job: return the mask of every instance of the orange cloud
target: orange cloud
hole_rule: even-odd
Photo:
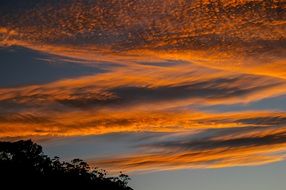
[[[280,79],[251,75],[244,75],[233,72],[229,73],[197,66],[181,63],[177,66],[170,67],[156,67],[147,65],[139,66],[139,68],[130,68],[118,69],[102,74],[81,77],[73,79],[67,79],[41,85],[34,85],[11,88],[0,88],[0,102],[3,107],[9,104],[9,108],[18,107],[34,107],[47,109],[54,106],[91,107],[101,107],[105,108],[123,105],[129,107],[151,107],[159,109],[197,104],[208,105],[223,104],[246,103],[285,94],[285,81]],[[167,62],[162,64],[169,64]]]
[[[220,132],[210,137],[202,137],[198,140],[192,140],[191,136],[188,140],[166,140],[162,142],[153,143],[142,149],[137,153],[132,153],[128,155],[116,156],[112,158],[90,159],[90,163],[97,165],[115,172],[123,171],[134,172],[145,172],[165,170],[171,170],[195,168],[215,168],[241,166],[247,166],[260,165],[284,160],[285,158],[286,147],[285,138],[285,125],[276,132],[272,134],[273,130],[265,129],[250,129],[238,132],[223,130],[219,130],[223,133],[229,133],[227,134],[233,138],[226,139],[222,138],[218,139],[214,138],[220,135]],[[251,130],[251,134],[247,133]],[[260,135],[262,131],[264,135]],[[203,134],[208,132],[202,132]],[[237,135],[243,135],[238,137]]]
[[[180,132],[197,131],[210,129],[233,128],[256,127],[268,129],[269,127],[286,125],[286,117],[285,113],[273,112],[264,112],[226,113],[215,114],[192,111],[186,112],[166,112],[130,111],[111,111],[106,110],[98,111],[94,110],[82,111],[72,111],[60,112],[56,111],[50,112],[35,112],[10,113],[1,114],[0,121],[1,130],[0,135],[1,138],[15,137],[52,136],[74,136],[97,135],[121,132]],[[276,132],[273,129],[272,133]],[[226,138],[226,136],[220,136]]]
[[[110,1],[107,5],[103,0],[87,3],[80,1],[64,3],[41,2],[22,10],[12,9],[8,11],[2,10],[0,16],[4,18],[0,24],[0,36],[2,45],[21,45],[50,53],[90,60],[111,61],[133,66],[135,61],[151,59],[155,60],[178,59],[213,68],[230,71],[234,70],[244,73],[271,76],[285,79],[285,11],[285,5],[280,1],[265,2],[260,0],[252,1],[245,0],[241,1],[204,1],[198,0],[190,2],[183,0],[168,1],[162,0],[150,1],[147,7],[145,1]]]
[[[247,103],[278,95],[285,94],[285,84],[284,80],[267,77],[226,72],[188,64],[184,62],[178,62],[171,67],[154,66],[152,62],[140,62],[136,68],[116,69],[106,73],[70,79],[61,80],[46,84],[4,88],[0,88],[0,113],[1,137],[34,136],[62,136],[95,135],[117,132],[141,132],[145,131],[160,132],[175,132],[213,128],[222,128],[246,126],[235,119],[251,117],[256,117],[265,113],[229,114],[216,114],[202,113],[197,110],[187,109],[183,107],[193,105],[203,105],[207,106],[221,104]],[[266,117],[275,116],[275,112],[267,112]],[[174,64],[173,62],[164,62],[161,64]],[[256,125],[250,123],[247,125]]]
[[[142,155],[138,154],[133,155],[125,158],[97,160],[95,161],[90,160],[90,163],[108,169],[113,172],[125,171],[128,172],[145,172],[167,170],[189,169],[214,168],[232,167],[239,166],[246,166],[261,165],[274,162],[281,161],[285,159],[285,154],[279,155],[281,154],[275,155],[274,153],[281,151],[285,151],[285,143],[274,146],[267,146],[247,148],[246,147],[234,149],[223,149],[223,148],[206,151],[202,151],[198,152],[194,151],[188,151],[174,152],[170,151],[165,153],[158,153]]]

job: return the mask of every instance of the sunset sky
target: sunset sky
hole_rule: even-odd
[[[286,2],[282,0],[26,0],[0,0],[0,140],[32,139],[43,146],[46,153],[52,156],[59,156],[66,160],[76,157],[82,158],[92,165],[108,170],[114,175],[122,171],[132,177],[131,186],[136,190],[230,190],[254,189],[265,190],[284,190],[286,183]]]

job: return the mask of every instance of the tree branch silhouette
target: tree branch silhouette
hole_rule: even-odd
[[[117,177],[108,177],[106,171],[95,168],[91,168],[87,163],[80,159],[74,159],[70,162],[62,162],[59,157],[51,158],[44,154],[41,146],[29,140],[21,140],[16,142],[0,142],[0,179],[2,187],[8,187],[12,188],[21,186],[23,188],[37,189],[41,188],[68,188],[108,190],[131,190],[133,189],[127,185],[130,179],[128,175],[122,173]]]

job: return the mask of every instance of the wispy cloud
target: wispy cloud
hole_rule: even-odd
[[[158,0],[138,1],[127,0],[120,2],[115,0],[107,2],[103,1],[87,1],[56,2],[44,1],[27,3],[20,9],[9,3],[2,2],[1,13],[0,32],[3,44],[9,45],[13,44],[25,46],[52,53],[73,57],[79,57],[83,59],[116,61],[126,64],[129,60],[150,58],[155,59],[179,59],[206,66],[226,70],[240,69],[240,72],[285,78],[285,18],[284,3],[280,1],[250,1],[246,0],[240,1],[183,1],[179,0],[173,1]]]
[[[46,84],[0,89],[0,113],[2,118],[0,122],[3,127],[1,131],[1,137],[15,136],[52,135],[65,136],[91,134],[100,134],[112,132],[141,131],[185,131],[189,128],[206,128],[216,121],[208,122],[208,117],[200,119],[196,117],[192,123],[192,118],[201,111],[190,109],[185,110],[184,106],[201,105],[207,105],[243,103],[247,103],[269,97],[277,96],[285,93],[285,84],[284,80],[245,74],[227,73],[202,67],[189,65],[172,68],[145,68],[144,72],[136,69],[120,69],[110,72],[71,79],[62,80]],[[232,125],[236,122],[224,123],[220,121],[217,126],[224,125]],[[156,75],[158,70],[162,71],[160,75]],[[222,113],[222,117],[227,116]]]
[[[215,168],[241,166],[258,165],[285,160],[286,155],[285,128],[285,124],[279,127],[274,125],[266,128],[256,127],[248,127],[241,129],[235,129],[231,128],[207,130],[198,134],[186,136],[186,135],[179,136],[179,138],[173,139],[169,137],[165,139],[161,139],[156,142],[151,144],[147,142],[140,148],[138,152],[111,158],[105,158],[93,160],[91,158],[90,162],[115,172],[121,171],[138,172],[146,172],[164,170],[172,170],[192,168]],[[275,118],[269,118],[269,120],[275,120]]]
[[[162,68],[145,67],[141,68],[120,68],[110,72],[71,79],[62,80],[42,85],[33,85],[11,88],[0,88],[0,103],[2,106],[9,105],[12,110],[13,106],[17,108],[38,106],[49,109],[49,108],[57,105],[82,108],[87,107],[109,107],[121,105],[128,106],[153,106],[158,107],[170,106],[171,102],[174,108],[179,105],[187,105],[196,103],[205,104],[222,104],[245,103],[260,100],[264,98],[285,94],[285,81],[280,79],[220,71],[188,64],[182,66]]]
[[[235,128],[256,127],[265,128],[275,126],[279,127],[285,125],[286,116],[284,112],[262,112],[228,113],[208,113],[193,111],[184,112],[150,111],[127,110],[123,111],[107,110],[71,111],[71,110],[63,112],[53,111],[40,112],[37,110],[34,112],[2,113],[0,118],[1,132],[1,138],[18,137],[49,136],[72,136],[95,135],[123,132],[183,132],[212,129],[227,128]]]

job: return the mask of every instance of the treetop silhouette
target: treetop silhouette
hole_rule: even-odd
[[[32,189],[49,188],[54,189],[60,187],[65,189],[70,188],[104,190],[133,190],[128,185],[128,181],[130,180],[129,176],[122,173],[117,177],[107,177],[106,171],[96,168],[92,169],[87,163],[80,159],[74,159],[70,162],[62,162],[59,157],[51,158],[44,154],[41,146],[29,140],[21,140],[16,142],[0,142],[0,178],[1,186],[13,188],[14,187],[28,188]]]

